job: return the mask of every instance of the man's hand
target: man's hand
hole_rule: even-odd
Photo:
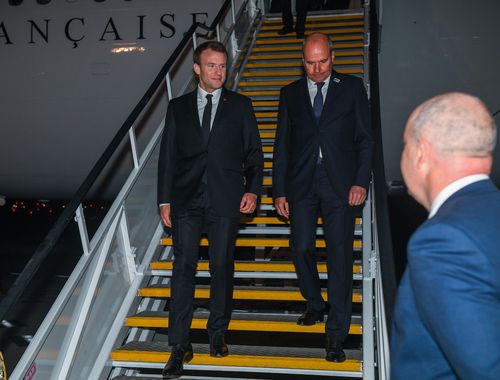
[[[367,194],[367,192],[365,188],[359,186],[353,185],[355,186],[352,186],[349,192],[349,199],[348,201],[350,206],[356,206],[360,205],[365,201]]]
[[[279,197],[275,199],[275,207],[279,215],[284,217],[288,219],[289,217],[289,204],[286,200],[286,197]]]
[[[163,224],[168,227],[172,227],[171,216],[171,209],[170,204],[160,205],[160,214]]]
[[[252,193],[245,193],[242,198],[240,205],[240,212],[242,213],[249,214],[254,212],[256,207],[256,205],[257,195]]]

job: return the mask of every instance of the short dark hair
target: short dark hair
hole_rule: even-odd
[[[200,65],[200,59],[202,52],[209,49],[211,50],[225,54],[227,59],[227,51],[224,45],[221,43],[217,41],[206,41],[198,46],[195,50],[193,54],[193,59],[194,63]]]

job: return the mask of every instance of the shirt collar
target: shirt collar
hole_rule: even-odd
[[[313,88],[316,87],[316,82],[312,81],[309,77],[307,77],[307,81],[308,85],[309,88]],[[331,73],[324,81],[324,88],[328,88],[330,79],[331,77]]]
[[[203,89],[199,86],[198,87],[197,94],[198,100],[206,101],[206,95],[209,94],[208,92]],[[222,87],[218,89],[211,93],[213,95],[212,102],[213,103],[218,103],[219,100],[222,92]]]
[[[453,182],[445,187],[437,196],[432,203],[430,212],[428,217],[429,219],[433,217],[444,203],[448,199],[455,193],[467,186],[473,183],[483,180],[488,179],[488,175],[484,174],[476,174],[461,178]]]

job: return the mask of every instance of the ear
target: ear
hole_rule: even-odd
[[[416,169],[421,171],[426,170],[430,167],[430,163],[432,152],[432,147],[429,141],[424,138],[417,141],[416,148],[416,157],[415,161]]]
[[[200,66],[196,63],[195,62],[193,66],[194,72],[197,73],[195,74],[199,76],[201,72],[201,70]]]

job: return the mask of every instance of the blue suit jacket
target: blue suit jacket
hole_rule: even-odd
[[[401,281],[397,297],[391,339],[391,380],[428,379],[469,379],[473,380],[500,379],[500,192],[489,179],[469,185],[452,195],[441,207],[435,216],[424,223],[411,238],[408,247],[408,265]]]

